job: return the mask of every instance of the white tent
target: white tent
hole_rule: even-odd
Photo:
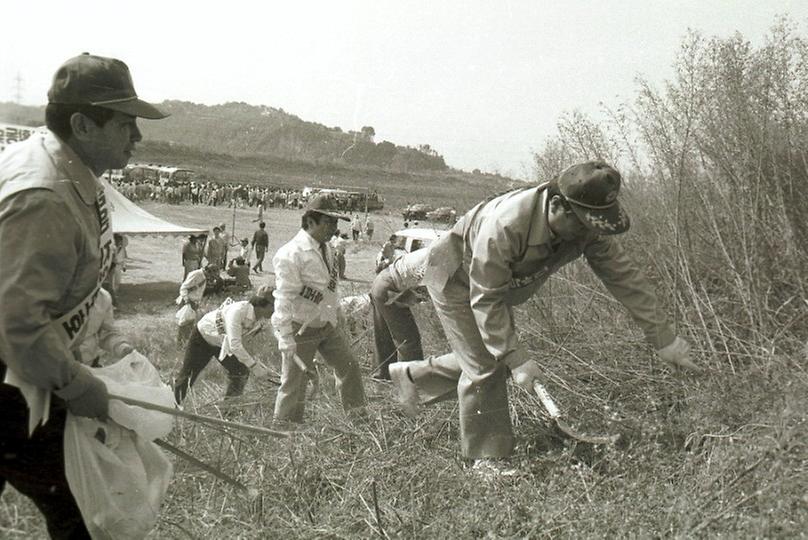
[[[208,234],[207,229],[201,229],[178,226],[155,216],[141,208],[118,191],[106,180],[102,178],[100,182],[104,185],[107,201],[112,211],[113,232],[128,236],[182,236]]]

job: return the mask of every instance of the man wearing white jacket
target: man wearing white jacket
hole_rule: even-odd
[[[92,309],[89,314],[85,336],[79,347],[79,351],[82,363],[94,367],[101,367],[107,364],[111,359],[118,360],[133,351],[133,347],[116,326],[114,320],[112,298],[109,292],[101,288]]]
[[[175,381],[174,391],[177,402],[181,402],[211,358],[215,356],[228,373],[227,398],[242,394],[251,370],[256,377],[264,377],[267,373],[267,368],[263,363],[257,360],[245,349],[243,341],[244,336],[259,330],[261,324],[259,320],[269,318],[273,312],[272,288],[263,287],[248,300],[235,302],[228,298],[221,306],[203,316],[194,329],[187,345],[183,364]]]

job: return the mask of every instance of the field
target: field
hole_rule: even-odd
[[[537,400],[512,387],[511,413],[518,438],[516,458],[521,474],[512,478],[488,481],[471,474],[459,454],[457,408],[450,400],[425,409],[413,420],[399,413],[390,386],[369,379],[374,364],[367,317],[351,317],[351,339],[364,367],[370,422],[360,425],[349,423],[340,410],[330,370],[322,368],[320,393],[309,401],[305,428],[289,441],[241,434],[233,437],[188,421],[179,421],[169,441],[259,492],[252,497],[177,459],[175,473],[153,538],[550,538],[674,537],[775,538],[802,537],[808,529],[807,379],[802,356],[764,352],[734,364],[721,361],[695,341],[696,360],[709,369],[701,376],[684,376],[667,370],[644,344],[638,329],[581,265],[575,263],[552,278],[541,295],[516,313],[522,336],[543,367],[547,385],[570,419],[583,430],[618,432],[622,440],[612,448],[572,444],[557,437]],[[179,238],[133,238],[117,316],[136,348],[149,357],[169,382],[182,356],[175,346],[174,300],[181,276]],[[223,402],[224,371],[213,364],[206,369],[185,405],[186,410],[270,428],[278,373],[263,383],[251,380],[242,399]],[[385,237],[402,224],[399,216],[376,216],[376,238],[348,245],[348,282],[342,283],[343,296],[368,291],[373,259]],[[8,488],[0,501],[0,537],[37,539],[46,535],[41,517],[29,501]],[[232,210],[146,204],[147,210],[178,224],[207,227],[224,221],[231,230]],[[270,255],[298,230],[300,211],[270,210],[264,214],[270,236]],[[415,309],[428,355],[446,352],[445,340],[429,304]],[[247,345],[276,371],[280,359],[272,336],[262,335]],[[237,213],[237,236],[252,235],[254,211],[240,208]],[[273,281],[270,271],[252,280],[254,284]],[[206,300],[210,309],[222,298]]]

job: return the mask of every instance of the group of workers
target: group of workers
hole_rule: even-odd
[[[65,478],[62,440],[66,414],[106,419],[110,401],[106,385],[94,374],[80,350],[92,313],[104,305],[101,286],[110,269],[114,247],[109,209],[98,177],[108,170],[124,168],[141,137],[136,118],[159,119],[167,115],[137,97],[127,65],[119,60],[84,54],[66,61],[56,72],[47,98],[46,130],[8,148],[0,157],[0,306],[0,407],[0,490],[7,482],[36,503],[53,538],[85,538],[88,533]],[[620,204],[621,174],[601,161],[576,164],[546,183],[524,187],[479,203],[432,245],[393,261],[375,278],[371,293],[375,313],[377,358],[409,413],[438,396],[455,395],[459,403],[461,452],[475,471],[507,474],[515,442],[509,411],[507,380],[530,390],[540,368],[517,338],[512,308],[528,300],[557,269],[583,255],[605,286],[626,307],[665,362],[696,371],[687,342],[674,333],[651,286],[613,237],[629,229],[629,219]],[[194,324],[174,390],[179,402],[211,357],[217,357],[228,372],[228,395],[240,394],[250,373],[261,376],[267,367],[246,350],[243,341],[269,317],[281,355],[282,372],[273,415],[278,424],[303,422],[307,384],[316,352],[334,371],[342,405],[350,415],[362,417],[366,402],[359,363],[340,329],[338,286],[341,272],[332,242],[338,221],[351,219],[338,211],[332,198],[320,195],[308,200],[298,233],[274,254],[275,288],[260,287],[245,301],[225,301]],[[429,298],[447,335],[450,350],[442,356],[425,360],[410,304]],[[123,355],[131,346],[117,342],[108,345],[114,355]],[[199,296],[189,290],[181,301],[197,304]],[[209,251],[211,266],[225,262]]]

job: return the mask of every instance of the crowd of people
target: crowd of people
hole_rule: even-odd
[[[295,209],[302,208],[307,199],[302,190],[282,187],[254,186],[243,184],[187,181],[179,181],[171,183],[162,183],[157,179],[149,180],[112,180],[111,183],[126,197],[134,201],[152,201],[170,204],[187,204],[215,206],[240,207],[286,208]]]
[[[137,98],[127,66],[118,60],[85,54],[67,61],[56,73],[48,97],[45,131],[11,147],[0,157],[0,306],[0,406],[0,490],[7,482],[32,499],[43,515],[53,538],[87,538],[89,534],[66,479],[62,441],[67,415],[107,420],[110,398],[106,385],[90,367],[123,356],[133,349],[126,339],[108,329],[111,301],[101,288],[112,267],[116,245],[99,176],[109,169],[123,168],[141,135],[135,119],[166,117],[159,109]],[[612,295],[624,305],[662,360],[673,366],[696,371],[686,340],[669,324],[652,285],[613,238],[629,229],[630,220],[620,204],[621,173],[603,162],[591,161],[569,167],[544,184],[527,186],[480,202],[432,245],[395,258],[378,272],[371,289],[379,379],[390,379],[404,410],[414,415],[423,405],[448,396],[458,399],[461,453],[473,471],[486,477],[516,473],[510,460],[515,439],[509,413],[508,380],[530,392],[540,375],[539,366],[519,340],[512,309],[538,293],[550,274],[582,256]],[[321,194],[306,200],[298,232],[277,250],[272,259],[276,285],[252,290],[249,271],[260,272],[268,247],[266,225],[260,223],[251,241],[232,243],[223,224],[214,227],[210,239],[190,238],[183,250],[184,279],[176,303],[185,313],[185,355],[173,383],[177,402],[183,401],[209,359],[216,358],[228,374],[227,397],[242,394],[250,376],[261,377],[269,371],[257,351],[249,352],[245,339],[270,321],[281,357],[281,379],[274,406],[274,424],[287,428],[305,421],[306,386],[316,373],[313,360],[317,352],[334,373],[342,407],[352,420],[363,422],[367,405],[360,363],[341,329],[339,283],[344,273],[344,238],[336,224],[349,221],[354,239],[362,232],[371,239],[373,227],[341,211],[333,198]],[[446,355],[424,360],[417,324],[409,307],[419,301],[431,301],[449,342]],[[248,295],[246,300],[226,299],[207,313],[197,313],[204,293],[232,285]],[[228,271],[233,283],[226,283],[219,272]],[[239,255],[230,258],[230,249],[239,245]]]

